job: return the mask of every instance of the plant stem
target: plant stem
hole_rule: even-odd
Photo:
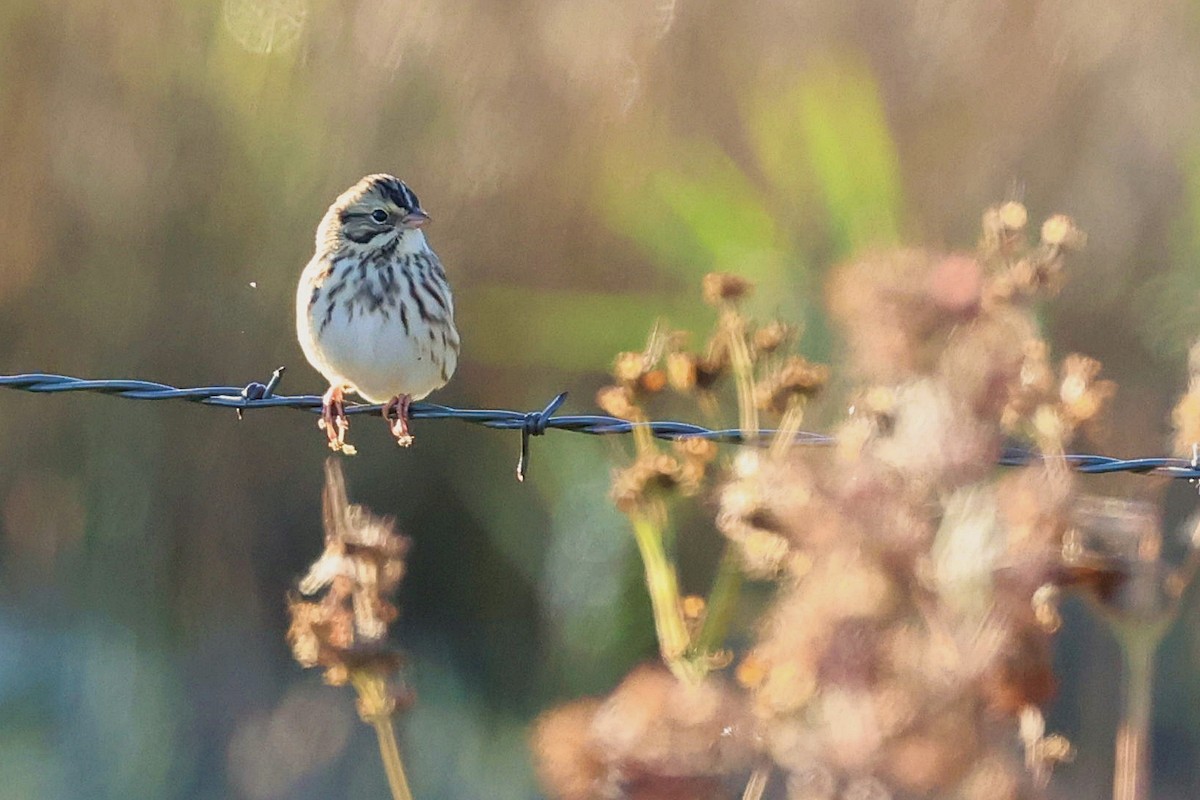
[[[742,795],[742,800],[760,800],[770,778],[770,771],[762,767],[758,767],[752,772]]]
[[[721,647],[730,624],[743,581],[743,575],[736,552],[731,546],[726,547],[706,604],[706,611],[703,623],[692,645],[693,654],[703,657],[709,655]]]
[[[744,439],[748,442],[752,440],[754,431],[758,430],[758,410],[755,402],[754,391],[753,363],[745,339],[744,331],[745,325],[739,313],[733,307],[723,312],[722,325],[728,344],[733,375],[737,392],[739,412],[739,422]]]
[[[1156,630],[1129,633],[1120,637],[1124,654],[1125,670],[1123,681],[1122,716],[1117,734],[1116,743],[1113,800],[1146,800],[1149,796],[1150,762],[1150,730],[1155,653],[1162,635]]]
[[[392,718],[392,704],[389,698],[386,682],[377,675],[364,672],[351,673],[351,681],[359,696],[362,719],[373,726],[379,743],[381,758],[393,800],[413,800],[400,754]]]
[[[786,455],[790,448],[795,446],[796,435],[799,431],[804,417],[804,405],[801,399],[792,399],[778,426],[776,435],[770,446],[769,453],[770,458],[779,459]]]
[[[630,515],[635,537],[643,563],[648,590],[652,606],[661,654],[671,669],[678,673],[681,667],[680,659],[688,650],[689,638],[682,614],[677,576],[674,568],[666,555],[661,527],[645,513],[638,512]]]
[[[1162,575],[1157,563],[1152,561],[1134,562],[1125,590],[1128,605],[1123,615],[1113,615],[1113,629],[1123,654],[1124,670],[1122,678],[1121,716],[1116,738],[1113,789],[1114,800],[1148,800],[1150,793],[1150,737],[1156,652],[1173,622],[1177,607],[1175,603],[1164,603],[1160,592]]]
[[[380,748],[381,756],[388,781],[394,800],[412,800],[412,795],[407,780],[403,764],[400,755],[393,725],[390,717],[376,717],[373,722]]]

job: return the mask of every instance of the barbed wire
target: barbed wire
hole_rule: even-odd
[[[552,429],[594,435],[627,434],[642,427],[659,439],[703,438],[720,443],[740,444],[769,442],[777,432],[773,428],[747,432],[737,429],[711,429],[697,424],[674,421],[633,422],[608,415],[555,415],[568,396],[565,391],[552,399],[542,410],[524,412],[508,410],[458,408],[427,402],[412,403],[409,413],[410,419],[455,419],[489,428],[521,431],[521,453],[516,470],[518,479],[523,481],[529,465],[529,439]],[[0,375],[0,387],[36,393],[90,392],[138,400],[179,400],[236,410],[239,420],[245,411],[263,408],[290,408],[320,413],[323,401],[319,395],[275,395],[286,368],[279,367],[267,383],[252,382],[244,386],[212,386],[181,388],[162,383],[132,379],[87,379],[48,373]],[[1023,447],[1005,447],[997,463],[1002,466],[1023,466],[1045,459],[1059,459],[1083,475],[1128,472],[1191,480],[1200,479],[1200,464],[1196,460],[1160,456],[1126,459],[1088,454],[1046,456]],[[795,444],[810,446],[831,446],[836,440],[830,435],[801,431],[793,433]],[[346,415],[382,415],[382,404],[346,403]]]

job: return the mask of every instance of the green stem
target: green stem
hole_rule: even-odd
[[[701,657],[710,655],[721,648],[732,619],[743,582],[743,575],[736,552],[732,547],[727,546],[721,561],[706,604],[706,611],[702,625],[692,646],[693,653]]]
[[[681,658],[689,648],[689,638],[682,614],[677,575],[665,552],[662,529],[645,513],[635,513],[631,515],[635,537],[643,563],[648,590],[652,606],[661,655],[674,672],[679,670]]]
[[[739,412],[739,422],[744,437],[749,441],[753,438],[752,432],[758,430],[758,415],[754,395],[753,363],[744,337],[744,325],[737,310],[725,310],[722,324],[729,348],[732,371],[737,391]]]

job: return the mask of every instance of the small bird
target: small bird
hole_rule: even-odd
[[[431,220],[406,184],[390,174],[368,175],[338,197],[318,224],[314,255],[302,272],[297,293],[297,335],[307,360],[329,381],[319,425],[326,433],[331,450],[353,454],[355,449],[344,440],[348,426],[344,405],[344,392],[354,392],[370,402],[384,403],[383,416],[401,447],[413,443],[408,424],[409,405],[448,383],[456,367],[461,342],[453,320],[453,300],[444,269],[420,230]]]

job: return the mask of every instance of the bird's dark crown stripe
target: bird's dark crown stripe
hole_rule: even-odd
[[[416,195],[405,184],[401,183],[401,187],[405,195],[406,202],[405,206],[411,210],[415,210],[420,208],[420,203]]]
[[[404,182],[389,176],[377,180],[374,186],[385,199],[404,209],[411,210],[420,209],[418,197],[407,186]]]

